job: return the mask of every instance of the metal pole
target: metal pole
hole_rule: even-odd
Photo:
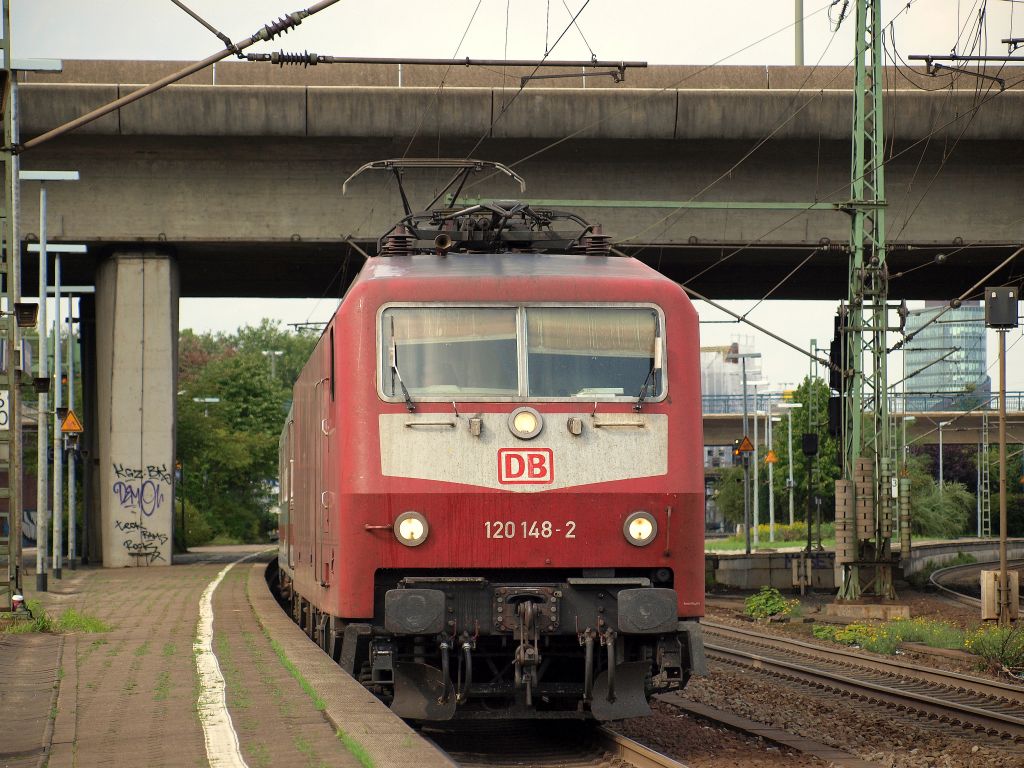
[[[61,441],[61,423],[59,411],[63,403],[63,396],[61,379],[62,365],[61,322],[61,256],[59,252],[55,254],[54,282],[55,286],[54,345],[54,405],[52,442],[53,456],[53,574],[56,579],[62,579],[63,543],[63,461]]]
[[[755,383],[754,388],[753,440],[753,523],[753,542],[755,546],[759,543],[759,466],[758,433],[759,414],[757,386]]]
[[[743,451],[744,473],[744,517],[745,539],[745,552],[748,556],[751,552],[751,536],[750,525],[751,521],[750,508],[750,481],[749,454]],[[741,357],[743,408],[743,434],[745,439],[748,433],[748,411],[747,390],[746,357]]]
[[[943,466],[943,442],[942,433],[945,422],[940,421],[938,426],[939,448],[939,494],[941,499],[943,492],[943,488],[944,484],[943,479],[944,475]]]
[[[795,64],[798,66],[804,66],[804,38],[803,19],[804,15],[803,4],[803,0],[795,0],[795,22],[794,26],[795,38]]]
[[[769,462],[768,466],[769,506],[769,540],[774,543],[775,527],[774,491],[773,476],[774,462]],[[773,439],[772,402],[770,397],[767,404],[766,427],[768,452],[771,453],[773,449]]]
[[[76,526],[77,520],[76,453],[72,449],[68,454],[68,476],[67,485],[69,521],[68,526],[68,559],[71,570],[77,570],[77,537]],[[68,355],[67,362],[68,374],[67,401],[69,410],[73,410],[75,406],[74,390],[75,380],[75,339],[73,326],[74,318],[74,299],[69,296],[68,307]]]
[[[982,495],[981,464],[983,460],[982,442],[979,439],[976,466],[976,497],[977,535],[978,539],[982,537],[981,513],[982,501]]]
[[[1000,490],[999,513],[1000,524],[999,553],[1000,568],[999,583],[999,624],[1008,627],[1010,619],[1009,588],[1007,569],[1007,496],[1006,473],[1006,370],[1005,357],[1006,345],[1005,341],[1006,329],[999,329],[999,370],[1000,374],[999,389],[999,484]]]
[[[49,520],[47,509],[49,500],[47,443],[48,431],[48,395],[46,391],[38,393],[37,418],[37,472],[36,527],[37,535],[36,590],[42,592],[47,591],[47,544]],[[39,282],[38,333],[38,379],[48,379],[48,351],[46,310],[47,304],[48,266],[46,221],[47,201],[46,184],[40,183]]]
[[[789,525],[793,526],[795,521],[794,508],[794,488],[793,465],[792,438],[792,409],[788,409],[788,474],[789,496]]]

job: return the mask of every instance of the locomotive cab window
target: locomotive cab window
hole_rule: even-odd
[[[657,307],[607,304],[584,306],[546,305],[491,307],[389,305],[380,312],[380,393],[389,400],[566,400],[659,400],[665,396],[663,319]]]
[[[659,397],[661,393],[661,359],[658,312],[648,308],[556,307],[526,307],[527,364],[530,398],[594,398],[638,397],[642,391],[646,400]]]
[[[388,398],[403,397],[403,388],[413,397],[512,397],[518,393],[518,367],[517,310],[513,308],[419,307],[393,307],[382,312],[382,391]]]

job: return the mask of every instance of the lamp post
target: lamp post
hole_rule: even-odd
[[[760,380],[748,383],[754,390],[753,445],[753,518],[752,522],[753,536],[753,546],[759,545],[759,465],[760,461],[758,445],[759,441],[758,428],[760,412],[758,405],[758,398],[757,387],[767,384],[767,381]]]
[[[47,450],[49,405],[48,400],[49,380],[48,369],[47,338],[48,328],[46,314],[48,279],[47,226],[47,181],[78,181],[80,174],[76,171],[19,171],[19,181],[40,181],[39,201],[39,304],[37,325],[39,344],[39,369],[36,381],[38,394],[37,413],[37,499],[36,526],[37,534],[36,589],[41,592],[47,591],[47,530],[49,523],[49,467]],[[54,510],[54,555],[60,552],[63,519],[62,510]],[[60,559],[54,559],[55,578],[61,578]]]
[[[734,362],[738,359],[741,364],[743,407],[743,428],[744,438],[748,433],[748,408],[746,359],[751,358],[760,358],[761,354],[756,352],[744,353],[737,352],[728,355],[726,359]],[[745,553],[749,555],[751,551],[751,541],[750,486],[749,454],[744,453],[744,517],[745,539]]]
[[[284,350],[262,350],[261,354],[270,359],[271,367],[271,378],[276,379],[276,363],[277,359],[284,355]]]
[[[792,413],[794,409],[802,408],[802,403],[779,403],[779,407],[787,410],[788,422],[787,447],[788,462],[788,474],[787,487],[789,491],[789,525],[793,526],[795,517],[794,510],[794,491],[793,466],[792,441]]]
[[[61,328],[62,318],[62,283],[61,254],[85,254],[88,246],[81,244],[39,244],[28,245],[29,252],[39,253],[41,259],[43,252],[54,254],[54,284],[52,290],[47,286],[47,294],[54,295],[53,348],[53,377],[54,381],[52,435],[53,476],[52,507],[54,511],[53,523],[52,554],[53,572],[56,579],[62,578],[64,532],[63,527],[64,489],[63,471],[64,463],[63,407],[62,368],[63,361]],[[69,506],[68,534],[68,558],[73,570],[76,548],[76,529],[75,502]],[[69,350],[71,346],[71,328],[69,319]]]
[[[943,462],[943,439],[942,435],[943,427],[948,426],[953,422],[949,421],[940,421],[938,425],[939,447],[939,492],[940,498],[943,494],[944,483]]]
[[[774,462],[769,462],[768,468],[769,478],[769,537],[771,542],[774,542],[775,530],[775,519],[773,473],[774,467]],[[771,416],[772,403],[769,399],[766,419],[768,436],[768,449],[770,453],[773,449],[773,436],[774,432],[773,427],[773,423],[781,423],[781,417]]]

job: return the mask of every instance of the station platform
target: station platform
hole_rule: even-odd
[[[70,609],[108,624],[108,632],[0,634],[0,766],[222,766],[328,765],[333,766],[453,766],[450,760],[327,658],[287,617],[270,594],[263,574],[273,554],[264,547],[213,547],[194,550],[170,567],[64,570],[64,579],[50,581],[50,592],[25,596],[40,601],[51,619]]]

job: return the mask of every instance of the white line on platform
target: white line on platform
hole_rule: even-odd
[[[217,576],[205,589],[200,599],[199,614],[194,650],[200,685],[198,701],[198,710],[203,729],[208,762],[211,768],[249,768],[242,756],[238,739],[227,705],[225,682],[216,656],[213,650],[213,613],[212,598],[214,592],[231,568],[252,556],[247,555],[221,569]]]

